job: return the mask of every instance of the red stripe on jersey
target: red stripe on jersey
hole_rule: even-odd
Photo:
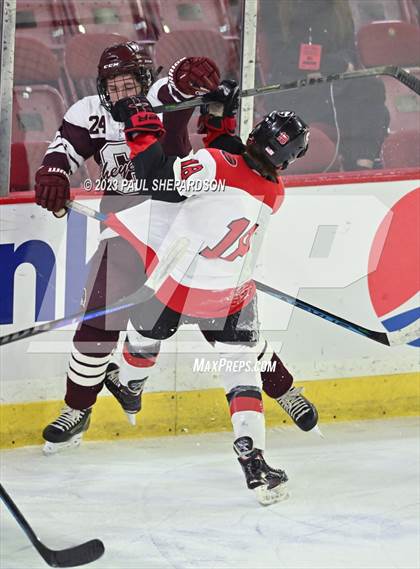
[[[230,412],[232,416],[235,412],[247,411],[253,411],[263,413],[263,403],[261,399],[257,399],[253,397],[245,397],[237,396],[239,397],[234,397],[230,403]]]
[[[256,293],[255,282],[249,281],[237,288],[233,288],[220,290],[211,290],[188,287],[177,282],[172,277],[168,277],[159,289],[156,294],[158,300],[176,312],[184,314],[188,316],[202,318],[223,318],[238,311],[244,307],[252,300]]]
[[[215,179],[221,182],[247,192],[248,194],[269,206],[275,213],[279,208],[284,198],[284,185],[282,180],[279,176],[277,184],[264,178],[249,167],[242,156],[238,155],[234,155],[234,160],[228,160],[230,154],[226,152],[227,158],[223,156],[224,151],[208,148],[207,150],[216,162],[216,170]]]
[[[137,368],[143,368],[152,367],[156,362],[156,357],[149,358],[133,356],[125,347],[123,350],[123,357],[126,362],[130,365]]]
[[[153,270],[158,262],[157,256],[153,249],[136,237],[118,218],[114,213],[108,214],[105,222],[106,226],[113,230],[124,239],[130,243],[138,253],[140,256],[146,269],[147,276],[153,271]]]

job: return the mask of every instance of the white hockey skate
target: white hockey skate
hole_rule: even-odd
[[[62,410],[59,417],[48,425],[43,432],[43,438],[46,440],[43,448],[43,453],[47,455],[54,454],[65,449],[74,448],[80,445],[84,433],[89,427],[92,408],[81,410],[74,409],[66,405]]]

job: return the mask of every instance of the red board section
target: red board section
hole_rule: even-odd
[[[420,187],[406,195],[395,204],[378,229],[370,252],[368,284],[370,296],[376,313],[380,317],[397,308],[415,295],[419,289],[420,281],[420,265],[419,261],[420,239]]]
[[[417,168],[408,168],[403,170],[401,169],[377,170],[373,172],[369,171],[349,172],[344,173],[282,176],[285,187],[300,187],[365,183],[378,183],[390,181],[416,180],[420,178],[420,170]],[[34,191],[16,192],[4,197],[0,197],[0,205],[4,204],[19,203],[29,203],[34,202]],[[72,189],[72,199],[94,199],[102,196],[99,192],[87,193],[84,189]]]

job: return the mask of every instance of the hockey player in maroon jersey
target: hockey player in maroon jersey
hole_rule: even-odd
[[[144,199],[134,183],[126,192],[127,182],[135,181],[134,169],[129,159],[129,149],[125,141],[124,126],[113,118],[116,101],[131,95],[146,95],[152,105],[177,102],[211,91],[217,87],[220,77],[216,64],[207,57],[182,58],[169,69],[169,77],[154,81],[153,61],[135,41],[108,47],[100,57],[97,81],[98,95],[85,97],[73,104],[67,112],[55,138],[48,148],[42,165],[36,173],[36,203],[59,216],[65,214],[65,203],[70,197],[69,177],[92,155],[100,166],[104,192],[100,207],[103,212],[123,210]],[[53,452],[69,445],[77,445],[83,433],[89,426],[92,405],[102,387],[110,355],[118,340],[119,332],[127,329],[128,313],[122,311],[116,318],[82,324],[75,335],[67,376],[66,404],[57,420],[44,429],[45,452]],[[144,268],[138,261],[137,254],[124,239],[118,237],[107,241],[103,239],[90,264],[90,271],[86,290],[96,289],[96,306],[104,306],[111,299],[117,300],[141,286]],[[162,117],[167,132],[161,141],[166,151],[185,157],[191,149],[188,136],[187,124],[193,110],[170,113]]]
[[[125,124],[125,131],[137,178],[146,180],[146,188],[152,188],[156,180],[174,182],[175,191],[171,201],[182,204],[166,239],[169,245],[181,236],[189,239],[190,245],[187,253],[151,300],[144,304],[130,316],[134,327],[142,336],[160,341],[171,337],[182,324],[197,323],[205,338],[230,365],[219,367],[229,405],[235,437],[234,448],[245,475],[248,488],[255,490],[259,501],[266,506],[287,497],[285,472],[270,467],[264,460],[265,438],[265,424],[262,403],[262,384],[257,362],[265,343],[259,335],[255,284],[252,279],[252,271],[255,260],[255,233],[261,238],[270,216],[278,210],[284,197],[284,187],[278,172],[306,152],[309,133],[307,125],[291,111],[272,112],[253,128],[245,146],[234,136],[234,118],[228,115],[238,90],[234,82],[226,81],[214,93],[209,94],[209,101],[222,100],[222,117],[207,114],[202,117],[201,130],[206,133],[207,144],[219,139],[219,146],[236,150],[235,154],[216,148],[206,148],[184,158],[165,156],[159,140],[164,131],[163,125],[144,97],[129,98],[116,103],[116,114]],[[116,214],[119,221],[140,240],[153,249],[153,219],[142,204]],[[203,183],[211,181],[224,182],[224,192],[202,192]],[[165,199],[165,186],[161,183],[161,200]],[[120,382],[113,382],[117,389],[123,387]],[[147,268],[148,258],[143,253],[143,260]],[[123,402],[116,390],[113,394]],[[214,103],[209,110],[214,112]]]
[[[101,178],[106,198],[102,200],[101,207],[102,211],[114,211],[125,208],[139,199],[134,185],[127,191],[122,181],[134,179],[133,167],[129,160],[129,150],[125,142],[124,133],[120,123],[113,119],[113,109],[117,100],[128,96],[142,94],[147,96],[152,106],[182,101],[216,88],[220,78],[217,66],[210,59],[203,57],[184,58],[176,62],[169,71],[169,77],[155,81],[155,72],[152,60],[138,43],[132,41],[107,48],[99,60],[97,84],[98,95],[87,96],[73,104],[67,112],[55,138],[48,148],[41,167],[36,174],[36,199],[38,204],[56,213],[63,210],[65,202],[70,198],[69,175],[73,174],[92,155],[101,168]],[[186,157],[191,149],[188,136],[187,125],[193,110],[185,110],[166,114],[162,119],[167,133],[161,141],[166,152]],[[108,199],[112,196],[124,195],[126,199]]]

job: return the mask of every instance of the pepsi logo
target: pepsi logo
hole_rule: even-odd
[[[381,223],[377,231],[370,251],[369,262],[368,288],[373,308],[383,324],[388,331],[403,329],[420,317],[420,308],[418,302],[418,295],[420,288],[420,266],[419,261],[420,239],[420,187],[407,194],[397,202],[393,206]],[[408,345],[420,347],[420,337]]]

